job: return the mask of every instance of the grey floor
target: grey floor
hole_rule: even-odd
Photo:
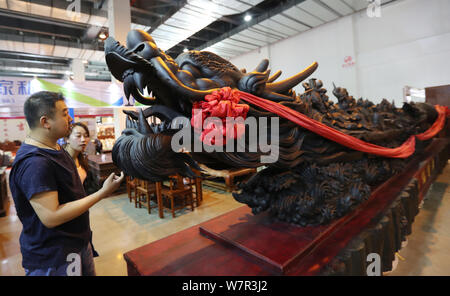
[[[127,195],[121,195],[107,199],[94,206],[91,210],[91,227],[94,233],[94,244],[102,256],[95,258],[97,275],[127,275],[126,264],[123,258],[123,253],[210,219],[224,213],[242,206],[232,198],[230,193],[210,191],[205,188],[204,203],[193,212],[189,210],[178,214],[177,218],[173,219],[167,214],[164,220],[159,219],[155,210],[150,216],[145,208],[137,209],[128,200]],[[442,174],[441,173],[424,199],[424,203],[413,224],[412,234],[408,238],[407,245],[398,252],[396,269],[385,275],[402,276],[437,276],[450,275],[450,167],[448,163]],[[22,226],[16,215],[14,207],[12,203],[8,216],[0,218],[0,275],[23,275],[19,242],[19,237]]]
[[[450,166],[448,163],[443,172],[438,177],[424,198],[424,202],[419,213],[416,217],[412,227],[412,234],[408,236],[407,245],[400,250],[397,255],[398,261],[396,269],[388,274],[395,276],[439,276],[450,275]]]

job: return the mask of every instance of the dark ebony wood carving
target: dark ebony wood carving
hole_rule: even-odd
[[[242,71],[224,59],[210,52],[191,51],[182,54],[174,60],[157,47],[152,37],[145,32],[134,30],[128,34],[127,48],[121,45],[111,37],[106,42],[106,61],[113,75],[119,80],[124,82],[124,90],[127,98],[131,95],[139,102],[152,107],[138,113],[128,112],[127,128],[116,142],[113,151],[113,162],[131,176],[154,181],[163,179],[172,174],[193,175],[190,167],[198,168],[197,163],[202,163],[214,169],[249,167],[261,167],[262,151],[248,152],[249,139],[246,133],[246,152],[194,152],[187,154],[171,150],[171,140],[176,130],[171,125],[171,121],[178,116],[192,118],[192,103],[203,100],[205,96],[223,87],[231,87],[280,103],[341,132],[370,143],[389,148],[398,147],[411,136],[426,131],[436,119],[438,114],[432,105],[420,103],[405,104],[400,109],[385,99],[379,105],[363,99],[355,100],[344,88],[335,87],[332,93],[337,99],[337,103],[330,100],[320,80],[311,79],[303,84],[305,91],[297,95],[292,89],[312,74],[318,65],[314,64],[292,77],[276,83],[280,71],[270,77],[269,62],[265,59],[251,72]],[[279,135],[279,157],[276,162],[267,166],[247,182],[240,185],[238,191],[233,194],[234,198],[252,208],[254,214],[268,210],[275,219],[304,226],[327,223],[346,214],[370,196],[371,189],[401,171],[408,159],[393,159],[378,157],[349,149],[309,131],[284,118],[280,118]],[[251,105],[247,117],[278,117],[272,113]],[[162,123],[158,125],[149,125],[146,120],[151,115],[161,119]],[[416,154],[420,152],[425,143],[417,141]],[[152,97],[143,96],[145,86]]]

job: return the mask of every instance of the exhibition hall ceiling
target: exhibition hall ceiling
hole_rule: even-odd
[[[151,34],[159,47],[175,58],[185,50],[207,50],[229,59],[311,29],[326,23],[367,8],[370,3],[366,0],[130,0],[132,28],[144,30]],[[51,78],[62,78],[70,74],[73,59],[84,60],[86,80],[110,80],[110,75],[104,60],[104,34],[108,36],[108,0],[79,0],[79,13],[75,13],[75,0],[34,0],[30,1],[10,0],[0,0],[0,76],[37,76]],[[393,1],[381,0],[382,5]],[[71,4],[73,10],[67,10]]]

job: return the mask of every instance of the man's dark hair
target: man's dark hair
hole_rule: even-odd
[[[34,94],[29,97],[26,101],[24,105],[24,112],[29,128],[32,129],[36,128],[38,126],[40,118],[43,116],[48,116],[49,118],[53,118],[55,110],[55,106],[57,101],[65,100],[64,96],[60,93],[50,92],[46,91],[42,91]]]

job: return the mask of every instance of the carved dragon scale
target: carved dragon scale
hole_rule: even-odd
[[[320,80],[312,79],[302,84],[306,91],[298,96],[292,89],[306,79],[317,69],[318,64],[314,63],[294,76],[278,82],[281,70],[270,76],[269,61],[264,59],[251,73],[240,69],[214,53],[203,51],[191,51],[181,54],[174,60],[158,47],[150,35],[140,30],[131,30],[127,37],[127,48],[109,36],[105,45],[106,62],[115,79],[122,81],[127,100],[131,94],[137,102],[152,106],[140,112],[123,111],[128,115],[127,126],[113,148],[113,160],[127,175],[153,181],[162,180],[175,173],[193,177],[191,167],[199,169],[199,163],[214,169],[250,167],[260,167],[261,151],[251,152],[246,148],[245,152],[178,153],[171,149],[171,138],[177,130],[171,128],[171,121],[178,116],[192,117],[192,103],[204,100],[205,96],[224,87],[231,87],[284,105],[337,130],[367,142],[386,147],[397,147],[411,135],[418,134],[428,129],[437,117],[437,113],[431,105],[420,103],[404,104],[403,108],[397,108],[386,100],[376,105],[367,100],[356,100],[343,88],[335,87],[333,93],[339,102],[335,103],[328,98]],[[279,159],[275,163],[268,165],[247,181],[239,184],[239,189],[232,194],[236,200],[250,206],[254,214],[268,210],[275,219],[304,226],[328,223],[334,219],[343,216],[369,197],[371,189],[402,169],[408,159],[387,159],[352,150],[313,133],[285,119],[280,117],[279,136]],[[250,109],[247,116],[257,118],[278,116],[250,104]],[[157,116],[162,123],[149,125],[146,119],[151,116]],[[420,151],[425,142],[418,142],[416,151]],[[143,96],[145,87],[152,96]]]

